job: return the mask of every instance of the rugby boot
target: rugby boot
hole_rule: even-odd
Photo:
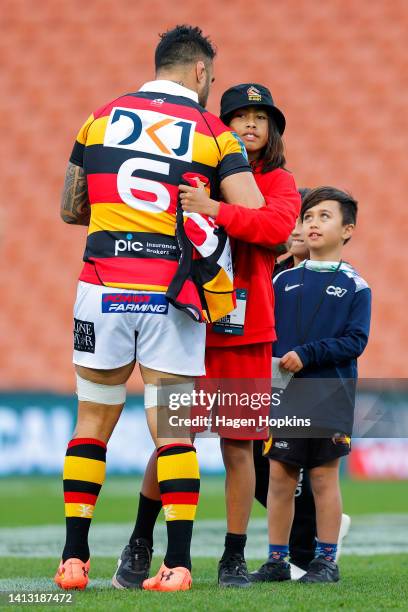
[[[162,564],[156,576],[144,580],[142,589],[146,590],[167,592],[178,591],[185,591],[191,589],[192,583],[192,579],[190,571],[184,567],[167,568],[164,564]]]
[[[112,585],[118,589],[141,589],[144,580],[148,578],[151,562],[153,550],[147,540],[142,538],[138,538],[128,544],[123,550],[121,556],[118,560],[118,564],[117,569],[112,579]]]
[[[257,570],[250,573],[248,577],[249,577],[250,582],[274,582],[290,580],[291,578],[290,564],[283,560],[268,560]]]
[[[305,575],[298,580],[299,583],[321,583],[338,582],[340,578],[339,573],[339,569],[337,563],[325,559],[321,557],[318,557],[312,560]]]
[[[224,557],[220,560],[218,568],[218,583],[220,587],[227,587],[246,588],[252,585],[249,579],[247,567],[244,555],[239,553],[235,553]]]
[[[89,582],[88,575],[90,567],[90,560],[84,562],[77,558],[71,558],[63,562],[62,559],[53,581],[61,588],[65,590],[84,590]]]

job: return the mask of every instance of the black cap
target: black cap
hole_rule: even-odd
[[[228,124],[231,118],[231,114],[236,110],[250,106],[255,106],[264,107],[272,117],[276,124],[279,132],[282,135],[285,129],[286,121],[282,112],[274,104],[271,93],[268,88],[256,83],[247,83],[234,86],[225,91],[221,99],[220,117],[223,122]]]

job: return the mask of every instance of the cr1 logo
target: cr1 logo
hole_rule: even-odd
[[[347,292],[347,289],[346,289],[339,287],[332,286],[328,286],[326,290],[327,295],[332,295],[340,298],[344,296]]]
[[[170,204],[171,200],[170,194],[164,185],[156,181],[135,176],[132,174],[137,170],[149,171],[165,175],[169,175],[170,167],[170,163],[144,158],[131,158],[123,163],[119,169],[117,176],[117,184],[118,192],[122,200],[132,208],[153,213],[159,213],[167,210]],[[136,190],[156,195],[156,201],[153,202],[142,199],[133,194],[131,190]]]

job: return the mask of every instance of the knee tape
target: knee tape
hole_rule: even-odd
[[[86,401],[108,405],[116,405],[125,403],[126,399],[126,384],[116,385],[107,385],[95,383],[88,380],[84,379],[77,374],[76,376],[77,380],[77,391],[78,399],[82,401]]]
[[[158,393],[159,387],[155,385],[151,384],[145,384],[144,391],[144,405],[146,410],[151,408],[157,407],[158,403]]]
[[[186,407],[193,404],[192,395],[194,388],[194,382],[181,382],[179,383],[159,386],[151,384],[145,384],[144,395],[144,399],[145,409],[161,406],[168,406],[172,409],[175,409],[175,405]],[[180,403],[180,398],[182,398],[182,403]]]

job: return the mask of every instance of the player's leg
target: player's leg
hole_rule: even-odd
[[[328,463],[310,470],[311,483],[316,505],[316,509],[317,531],[318,541],[337,543],[341,520],[342,510],[342,503],[339,479],[339,458]],[[321,550],[317,554],[324,556]]]
[[[310,470],[311,482],[316,508],[317,537],[315,558],[309,565],[307,573],[299,580],[302,582],[337,582],[339,578],[338,567],[336,563],[337,546],[342,516],[342,503],[339,479],[339,467],[340,459],[335,459],[327,463],[314,468]]]
[[[167,431],[161,432],[159,411],[167,406],[152,405],[156,402],[153,397],[145,401],[147,423],[156,447],[157,463],[157,479],[166,522],[168,543],[164,560],[157,576],[144,581],[143,588],[149,590],[187,590],[191,585],[191,564],[190,551],[193,526],[199,494],[200,480],[198,463],[195,450],[190,437],[175,434],[172,438]],[[140,365],[143,379],[147,388],[158,388],[163,382],[164,374]],[[188,393],[192,391],[193,386],[190,378],[171,375],[172,383],[177,383],[179,390]]]
[[[227,533],[225,537],[225,547],[223,555],[220,561],[219,572],[219,585],[224,586],[249,586],[248,575],[244,555],[244,551],[247,538],[246,534],[255,491],[255,474],[253,456],[252,440],[242,440],[221,438],[221,449],[226,472],[225,489],[227,524]]]
[[[306,439],[294,438],[285,439],[270,436],[269,440],[264,444],[263,453],[270,461],[270,474],[267,504],[268,510],[268,522],[269,542],[268,559],[266,563],[261,566],[259,570],[250,574],[251,581],[265,581],[269,582],[287,580],[291,578],[290,566],[286,559],[289,553],[289,539],[293,521],[295,503],[294,498],[299,479],[300,467],[304,465],[307,458],[308,443]]]
[[[264,437],[267,427],[259,428],[259,418],[269,416],[269,402],[264,406],[257,406],[256,410],[249,408],[243,409],[238,405],[231,408],[219,407],[218,415],[256,420],[257,425],[253,427],[234,429],[230,427],[220,427],[221,447],[226,473],[225,493],[226,497],[227,529],[224,552],[219,563],[218,578],[220,586],[245,588],[250,585],[244,553],[247,538],[246,534],[255,492],[255,473],[253,453],[253,440]],[[259,343],[257,344],[232,347],[207,349],[206,358],[207,377],[216,380],[228,379],[229,390],[242,393],[254,398],[263,395],[270,397],[271,379],[272,343]]]
[[[226,496],[227,526],[227,531],[233,534],[241,535],[245,535],[247,528],[255,491],[255,473],[253,459],[253,445],[252,440],[238,440],[223,438],[221,441],[221,448],[223,460],[226,471],[226,480],[225,484]]]
[[[84,588],[88,581],[89,558],[88,533],[96,501],[105,477],[106,446],[124,405],[126,394],[126,383],[134,367],[135,346],[134,331],[129,329],[126,320],[121,316],[104,313],[101,305],[105,287],[79,282],[74,311],[74,362],[77,370],[78,416],[73,438],[68,445],[64,466],[64,492],[67,534],[60,568],[56,577],[57,584],[63,588]]]
[[[295,508],[294,521],[292,527],[289,544],[291,572],[292,579],[300,579],[305,573],[310,563],[314,559],[315,553],[317,532],[316,529],[316,513],[314,499],[310,482],[309,471],[302,469],[300,474],[299,481],[295,496]],[[350,516],[343,513],[341,517],[341,523],[337,546],[336,562],[339,558],[343,540],[347,535],[349,531],[351,522]]]
[[[295,510],[289,544],[291,571],[292,578],[296,579],[302,576],[306,570],[309,563],[314,558],[316,531],[316,521],[314,500],[309,478],[308,471],[302,469],[300,472],[298,485],[296,489],[295,500]],[[269,461],[263,454],[263,443],[260,439],[254,442],[253,456],[254,454],[255,476],[256,481],[255,490],[255,499],[266,508],[269,483]]]
[[[199,494],[200,478],[196,452],[191,440],[190,429],[169,426],[169,414],[174,415],[174,411],[169,412],[169,404],[170,394],[181,393],[191,394],[194,387],[194,377],[204,374],[205,326],[198,324],[181,312],[169,305],[168,316],[164,317],[151,315],[151,326],[148,318],[143,319],[138,331],[137,356],[145,386],[145,408],[147,423],[157,451],[157,477],[167,528],[168,544],[164,562],[157,576],[144,581],[143,588],[150,590],[185,590],[191,587],[191,567],[190,550],[193,526]],[[189,417],[190,405],[177,411],[177,417]]]
[[[310,476],[316,509],[317,534],[316,557],[309,565],[307,573],[300,580],[304,582],[335,582],[339,580],[339,571],[336,562],[336,555],[342,516],[342,504],[339,477],[340,458],[349,454],[351,447],[350,437],[344,434],[336,434],[331,438],[318,438],[309,440],[309,456],[307,464],[310,468]]]
[[[315,555],[316,517],[315,505],[308,470],[301,469],[295,495],[295,513],[290,536],[289,545],[291,568],[292,578],[298,578],[306,571],[309,564]],[[302,571],[298,571],[296,576],[297,567]]]
[[[134,367],[134,362],[115,370],[101,371],[77,366],[78,417],[73,437],[68,445],[64,465],[63,478],[66,524],[66,539],[62,555],[62,560],[55,578],[56,583],[63,589],[85,588],[88,582],[89,558],[88,534],[98,496],[105,478],[107,444],[124,406],[125,392],[125,384]]]
[[[294,512],[294,498],[299,476],[299,470],[297,466],[270,459],[270,474],[267,504],[268,516],[268,536],[269,540],[268,559],[258,570],[249,574],[252,582],[269,582],[290,580],[290,567],[287,561],[289,553],[289,537],[292,525]]]
[[[134,529],[130,538],[130,542],[135,542],[138,538],[143,538],[148,541],[151,547],[153,547],[153,533],[155,524],[162,507],[159,485],[157,479],[157,453],[155,449],[151,455],[145,470],[139,497],[138,511]]]

